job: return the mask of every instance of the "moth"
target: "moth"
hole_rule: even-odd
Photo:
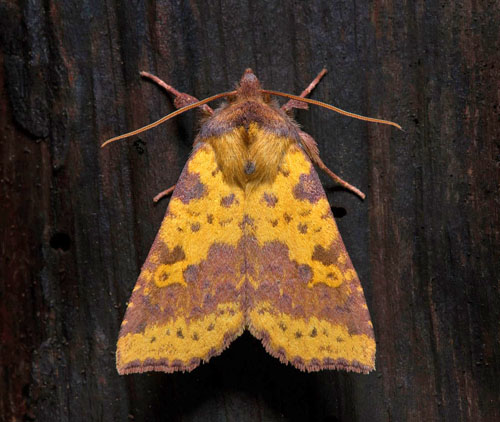
[[[271,355],[304,371],[335,369],[366,373],[374,369],[376,348],[372,324],[361,284],[344,246],[314,165],[325,171],[334,181],[363,198],[364,194],[334,174],[320,159],[316,142],[295,123],[290,112],[293,108],[307,108],[307,103],[320,105],[360,119],[398,126],[392,122],[355,115],[306,97],[326,72],[322,71],[300,96],[262,89],[259,81],[251,69],[246,69],[235,91],[222,93],[201,101],[187,94],[181,93],[152,75],[144,73],[174,95],[177,111],[139,130],[110,139],[104,145],[150,128],[189,109],[201,107],[206,117],[194,142],[193,150],[176,185],[157,196],[155,200],[172,193],[166,214],[132,293],[120,331],[116,354],[117,370],[121,375],[149,371],[190,371],[220,353],[247,328],[259,340]],[[223,96],[228,100],[215,111],[205,104]],[[289,102],[280,108],[270,95],[288,96]]]

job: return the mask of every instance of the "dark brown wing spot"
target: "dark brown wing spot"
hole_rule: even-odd
[[[333,250],[329,249],[325,249],[324,247],[320,245],[316,245],[313,252],[312,259],[318,261],[319,261],[326,266],[332,265],[332,264],[336,263],[336,255]]]
[[[297,227],[300,233],[304,234],[307,233],[308,228],[307,224],[301,223],[299,223]]]
[[[232,222],[233,218],[228,218],[230,219],[221,220],[219,223],[221,227],[223,227]]]
[[[238,200],[235,200],[235,194],[233,193],[229,195],[221,198],[220,205],[226,208],[232,207],[230,206],[232,205],[234,201],[236,205],[237,204],[239,203]]]
[[[179,328],[176,333],[177,337],[180,338],[184,338],[184,336],[182,331],[183,330]]]
[[[303,333],[302,335],[302,332],[298,331],[294,333],[295,337],[296,339],[297,337],[297,339],[302,337]]]
[[[212,331],[215,327],[216,326],[212,323],[207,327],[207,331]]]
[[[283,215],[283,217],[286,223],[290,223],[290,222],[292,219],[292,217],[288,214],[285,212]]]
[[[285,324],[283,324],[285,323],[281,321],[279,324],[279,328],[283,331],[286,331],[287,328]]]
[[[273,193],[269,193],[265,192],[262,197],[261,202],[266,204],[269,207],[275,207],[276,203],[278,202],[278,198]]]
[[[191,228],[192,232],[196,232],[199,231],[201,226],[200,223],[196,222],[191,225]]]
[[[310,337],[314,337],[313,338],[317,336],[317,329],[314,327],[310,334]]]
[[[163,268],[159,268],[158,271],[157,279],[162,282],[162,283],[167,281],[169,277],[170,273],[165,270],[167,269]]]
[[[214,223],[213,222],[213,215],[211,214],[207,214],[207,222],[210,224]]]
[[[176,262],[181,261],[185,259],[185,254],[183,249],[180,245],[176,246],[170,251],[168,247],[165,245],[159,249],[159,254],[158,261],[162,263],[162,264],[166,264],[170,265]]]
[[[324,195],[321,186],[318,176],[314,173],[306,175],[307,174],[301,174],[299,179],[299,183],[293,188],[293,193],[294,197],[300,200],[306,200],[312,203],[315,203]]]
[[[195,332],[192,337],[194,341],[198,341],[199,340],[199,336],[198,333]]]
[[[184,177],[180,178],[175,190],[175,197],[181,200],[184,204],[188,204],[191,200],[196,199],[202,198],[207,192],[205,185],[201,182],[200,175],[196,173],[191,173],[187,172]]]

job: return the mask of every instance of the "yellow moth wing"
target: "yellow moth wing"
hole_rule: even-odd
[[[255,336],[262,339],[267,350],[273,355],[303,370],[342,369],[360,372],[368,372],[374,368],[375,344],[371,321],[360,282],[344,246],[319,179],[309,159],[298,145],[291,145],[284,156],[278,174],[272,183],[259,185],[245,200],[245,213],[252,223],[244,235],[254,241],[248,243],[253,250],[247,251],[252,269],[248,279],[252,287],[248,292],[253,296],[249,300],[250,306],[246,311],[249,328]]]
[[[235,247],[242,235],[239,225],[243,217],[243,195],[241,190],[225,183],[216,163],[215,153],[209,144],[200,144],[195,150],[186,165],[175,189],[160,229],[136,284],[123,321],[117,347],[117,367],[120,374],[156,370],[168,372],[194,369],[200,362],[220,353],[244,328],[244,313],[238,298],[237,286],[241,277],[240,268],[243,257],[235,253]]]

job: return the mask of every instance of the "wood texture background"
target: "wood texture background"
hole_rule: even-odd
[[[0,420],[11,421],[476,421],[500,421],[500,275],[500,105],[499,5],[496,1],[459,2],[427,1],[174,1],[20,0],[0,2],[0,149],[1,253],[0,294]],[[318,142],[325,163],[368,195],[364,203],[323,179],[347,248],[362,281],[374,324],[378,344],[377,371],[367,376],[333,371],[304,374],[267,355],[259,343],[246,333],[220,356],[190,374],[118,376],[115,369],[114,350],[126,303],[169,201],[153,205],[151,198],[175,182],[188,156],[197,129],[194,111],[151,131],[103,150],[99,146],[107,138],[142,126],[173,110],[172,99],[138,75],[140,70],[152,71],[179,89],[201,98],[232,88],[246,67],[252,67],[266,87],[298,94],[324,65],[330,71],[312,96],[351,111],[398,121],[406,131],[353,120],[319,108],[298,112],[297,119]]]

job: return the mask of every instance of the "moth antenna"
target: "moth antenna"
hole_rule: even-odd
[[[231,91],[229,92],[223,92],[199,101],[181,108],[173,112],[154,122],[136,130],[109,139],[102,144],[101,147],[102,148],[111,143],[115,141],[123,139],[140,133],[148,130],[161,124],[166,121],[183,113],[187,111],[223,97],[237,94],[236,91]]]
[[[346,111],[331,105],[315,100],[294,95],[277,91],[269,90],[262,89],[261,92],[269,94],[283,97],[323,107],[341,114],[347,116],[360,120],[378,123],[390,125],[395,127],[401,130],[403,130],[400,125],[396,123],[391,121],[367,117]]]

